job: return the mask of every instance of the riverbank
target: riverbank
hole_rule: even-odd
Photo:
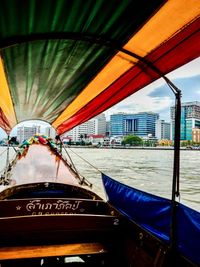
[[[174,147],[149,147],[133,146],[126,146],[128,147],[120,146],[99,146],[101,147],[93,146],[82,146],[72,145],[67,147],[74,148],[93,148],[98,149],[96,148],[101,149],[123,149],[128,150],[132,149],[139,150],[174,150]],[[181,147],[180,150],[189,151],[200,151],[200,149],[194,149],[183,147]]]
[[[85,146],[77,145],[66,145],[67,147],[72,148],[84,148],[101,149],[120,149],[131,150],[129,149],[138,150],[174,150],[174,147],[163,147],[159,146],[155,147],[137,146],[100,146],[84,145]],[[200,151],[200,148],[191,148],[181,147],[180,150],[189,151]],[[0,147],[8,147],[5,145],[0,145]],[[9,147],[18,147],[17,145],[13,145]]]

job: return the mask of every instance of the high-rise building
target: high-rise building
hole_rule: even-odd
[[[169,140],[170,140],[170,126],[171,126],[169,122],[164,122],[166,121],[162,120],[158,119],[160,120],[156,120],[156,138],[159,140],[164,140],[162,139]]]
[[[20,143],[24,141],[25,140],[29,139],[31,137],[36,134],[40,134],[41,131],[41,127],[37,125],[33,125],[32,127],[25,126],[21,126],[17,128],[17,139]]]
[[[110,117],[110,136],[122,136],[126,134],[124,134],[125,132],[125,118],[126,114],[124,113],[118,113],[116,114],[112,114]]]
[[[105,137],[106,133],[106,118],[104,113],[102,113],[100,114],[93,119],[91,119],[96,121],[96,127],[97,131],[96,134],[99,135],[104,135]]]
[[[123,136],[131,134],[136,135],[142,137],[147,137],[150,133],[154,138],[155,136],[155,123],[158,118],[159,120],[159,114],[151,112],[139,112],[141,113],[134,114],[130,114],[120,113],[111,115],[110,124],[110,131],[111,131],[110,135],[113,136]]]
[[[78,142],[82,139],[80,138],[83,137],[87,136],[88,132],[88,124],[86,123],[84,123],[80,125],[75,127],[69,131],[64,133],[62,136],[63,137],[68,137],[74,142]]]
[[[106,121],[106,136],[110,136],[110,121]]]
[[[183,140],[192,140],[192,129],[196,128],[199,129],[200,129],[200,102],[196,101],[192,102],[188,102],[182,103],[181,110],[181,134],[180,139]],[[174,139],[175,119],[175,108],[174,106],[170,108],[171,118],[171,131],[172,139]]]
[[[46,127],[45,130],[45,135],[50,138],[54,139],[56,135],[56,132],[54,128],[52,127]]]
[[[81,137],[86,138],[86,136],[91,135],[106,135],[106,119],[105,114],[101,114],[84,123],[80,125],[75,127],[71,130],[62,135],[64,136],[68,136],[73,142],[77,142],[81,140],[83,138]]]

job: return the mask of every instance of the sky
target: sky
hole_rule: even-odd
[[[155,112],[160,114],[160,119],[163,119],[169,122],[170,120],[170,107],[174,105],[175,101],[174,95],[163,79],[158,79],[150,85],[146,86],[141,90],[130,96],[116,105],[109,109],[105,113],[108,118],[112,113],[122,112],[131,113],[135,113],[143,111],[150,111]],[[178,69],[166,75],[182,92],[182,97],[181,102],[200,101],[200,56],[198,59],[194,60]]]
[[[174,105],[175,101],[174,95],[169,87],[165,83],[164,79],[160,79],[145,87],[141,90],[130,96],[116,105],[104,112],[108,121],[111,114],[120,112],[131,113],[135,113],[143,111],[148,111],[159,113],[160,119],[164,119],[165,121],[170,122],[170,107]],[[182,102],[196,101],[200,101],[200,57],[166,75],[166,76],[173,81],[174,84],[181,90],[182,94]],[[33,124],[41,125],[43,129],[45,127],[50,125],[46,123],[39,121],[31,121],[26,123],[27,126],[31,126]],[[7,137],[4,132],[0,128],[0,139]],[[16,128],[12,131],[11,135],[16,135]]]

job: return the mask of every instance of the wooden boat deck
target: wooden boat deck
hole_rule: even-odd
[[[70,256],[76,256],[92,254],[98,254],[107,253],[107,250],[103,244],[99,243],[76,243],[72,244],[50,245],[36,246],[32,246],[12,247],[8,247],[0,248],[0,259],[3,260],[23,259],[38,258],[48,257],[65,256],[65,257]]]

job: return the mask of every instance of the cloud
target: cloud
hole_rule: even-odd
[[[184,78],[189,77],[196,76],[200,75],[200,57],[198,57],[198,58],[194,60],[189,63],[186,64],[172,72],[171,72],[166,76],[169,77],[171,79],[180,78]]]
[[[14,127],[18,126],[17,127],[24,126],[28,126],[32,127],[30,126],[35,125],[46,126],[47,127],[51,125],[47,122],[40,120],[26,120],[28,121],[21,122]]]
[[[170,96],[158,97],[152,97],[147,94],[145,94],[142,92],[138,92],[133,95],[129,97],[125,100],[111,108],[105,112],[107,119],[111,114],[120,112],[129,113],[137,113],[142,111],[143,112],[148,112],[163,113],[165,110],[165,113],[170,109],[168,108],[174,104],[174,100]]]
[[[187,77],[175,79],[173,81],[174,84],[181,90],[182,94],[182,98],[186,100],[184,101],[188,101],[189,98],[194,98],[194,99],[199,97],[200,87],[200,75],[196,75],[198,76]],[[172,93],[167,85],[161,85],[161,86],[156,88],[149,93],[148,95],[151,97],[158,97],[171,96],[173,99],[174,97]]]
[[[107,118],[114,113],[120,112],[131,113],[135,113],[143,111],[151,111],[159,113],[161,118],[169,121],[170,107],[174,105],[174,95],[171,90],[162,78],[158,80],[147,86],[142,89],[109,109],[105,113]],[[171,79],[176,86],[182,91],[182,102],[193,101],[200,101],[200,57],[190,63],[168,74],[167,77]]]
[[[171,90],[168,86],[164,84],[164,85],[161,86],[156,88],[149,93],[148,96],[151,97],[169,97],[173,98],[173,94]]]

